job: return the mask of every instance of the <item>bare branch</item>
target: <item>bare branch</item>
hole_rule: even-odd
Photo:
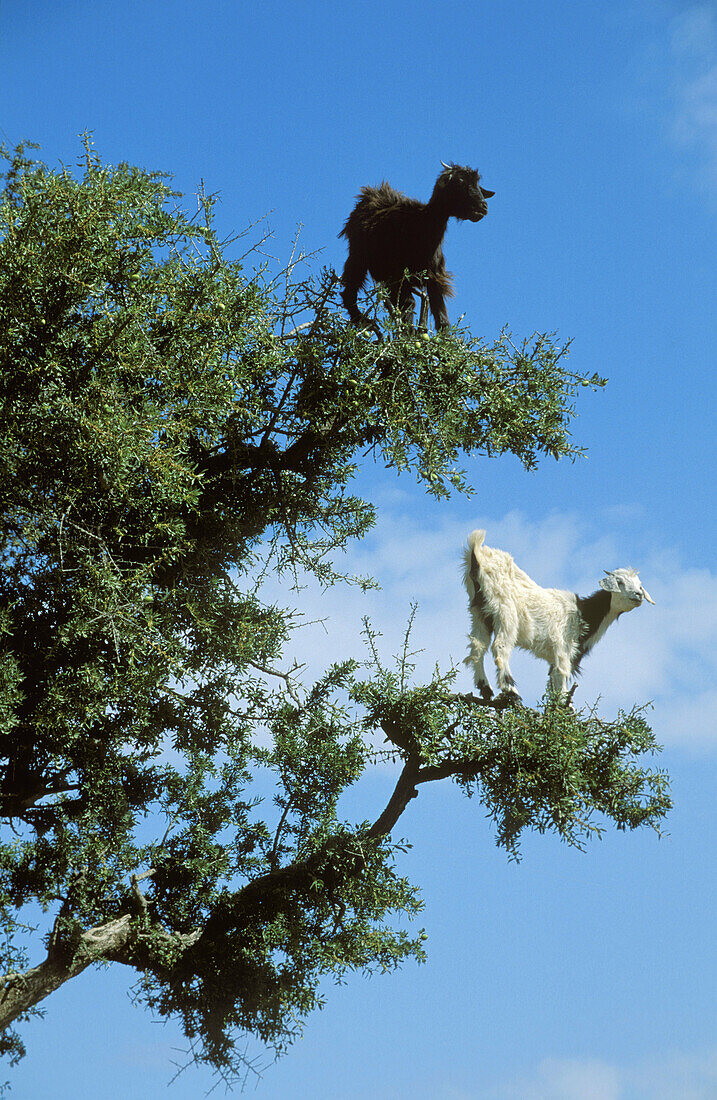
[[[412,799],[417,797],[416,785],[420,772],[418,764],[415,758],[410,758],[404,766],[392,795],[386,807],[367,832],[367,838],[376,839],[388,835]]]
[[[249,666],[264,674],[276,677],[285,681],[287,692],[294,702],[301,708],[302,702],[295,690],[291,679],[291,675],[306,667],[304,664],[294,663],[289,673],[285,673],[281,671],[255,661],[248,661]]]
[[[271,853],[269,857],[269,863],[272,870],[276,870],[278,861],[278,852],[280,840],[289,811],[292,805],[292,797],[290,796],[287,801],[277,828],[273,844]]]
[[[131,884],[133,897],[136,903],[142,924],[145,926],[149,923],[149,913],[147,900],[145,896],[139,888],[139,880],[137,876],[133,874],[131,876]]]

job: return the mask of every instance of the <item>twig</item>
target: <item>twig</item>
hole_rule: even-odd
[[[269,864],[272,870],[276,870],[278,857],[278,849],[281,835],[290,809],[292,804],[292,796],[290,795],[288,799],[277,828],[271,853],[269,857]]]
[[[284,335],[283,339],[288,339],[306,328],[311,328],[315,324],[315,320],[303,323],[296,328],[289,332]]]
[[[149,921],[149,913],[147,900],[145,896],[140,890],[138,884],[139,880],[138,876],[132,874],[131,879],[132,893],[139,909],[139,914],[143,924],[147,925]]]
[[[290,672],[286,673],[255,661],[248,661],[249,665],[264,674],[273,676],[283,680],[285,682],[287,692],[294,702],[301,708],[302,702],[292,686],[291,674],[297,672],[306,667],[306,665],[295,663]]]

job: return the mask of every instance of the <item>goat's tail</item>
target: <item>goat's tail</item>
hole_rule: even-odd
[[[480,529],[475,529],[468,538],[468,546],[471,552],[474,553],[483,545],[487,531]]]
[[[469,595],[469,599],[472,606],[480,590],[480,570],[477,553],[483,544],[486,534],[485,530],[474,530],[468,538],[468,543],[464,557],[465,566],[464,577],[464,582]]]

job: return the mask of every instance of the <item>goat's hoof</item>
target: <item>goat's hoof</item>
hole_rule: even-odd
[[[491,688],[488,684],[478,684],[477,686],[481,697],[484,702],[490,702],[493,698],[493,692]]]
[[[514,706],[522,705],[522,700],[516,691],[506,690],[500,693],[494,701],[493,705],[499,710]]]

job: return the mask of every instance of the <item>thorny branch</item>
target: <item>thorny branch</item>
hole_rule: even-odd
[[[458,759],[448,759],[437,765],[422,765],[419,748],[413,737],[406,737],[391,721],[385,721],[380,725],[387,738],[406,754],[405,763],[388,804],[367,832],[369,838],[379,838],[390,833],[410,801],[418,795],[417,787],[423,783],[438,781],[453,776],[476,776],[481,769],[492,764],[495,753],[484,754],[479,762],[464,758]],[[454,700],[492,709],[499,712],[516,703],[516,696],[499,695],[491,699],[478,697],[471,693],[461,693],[450,696]],[[447,736],[458,726],[456,721],[446,731]]]

